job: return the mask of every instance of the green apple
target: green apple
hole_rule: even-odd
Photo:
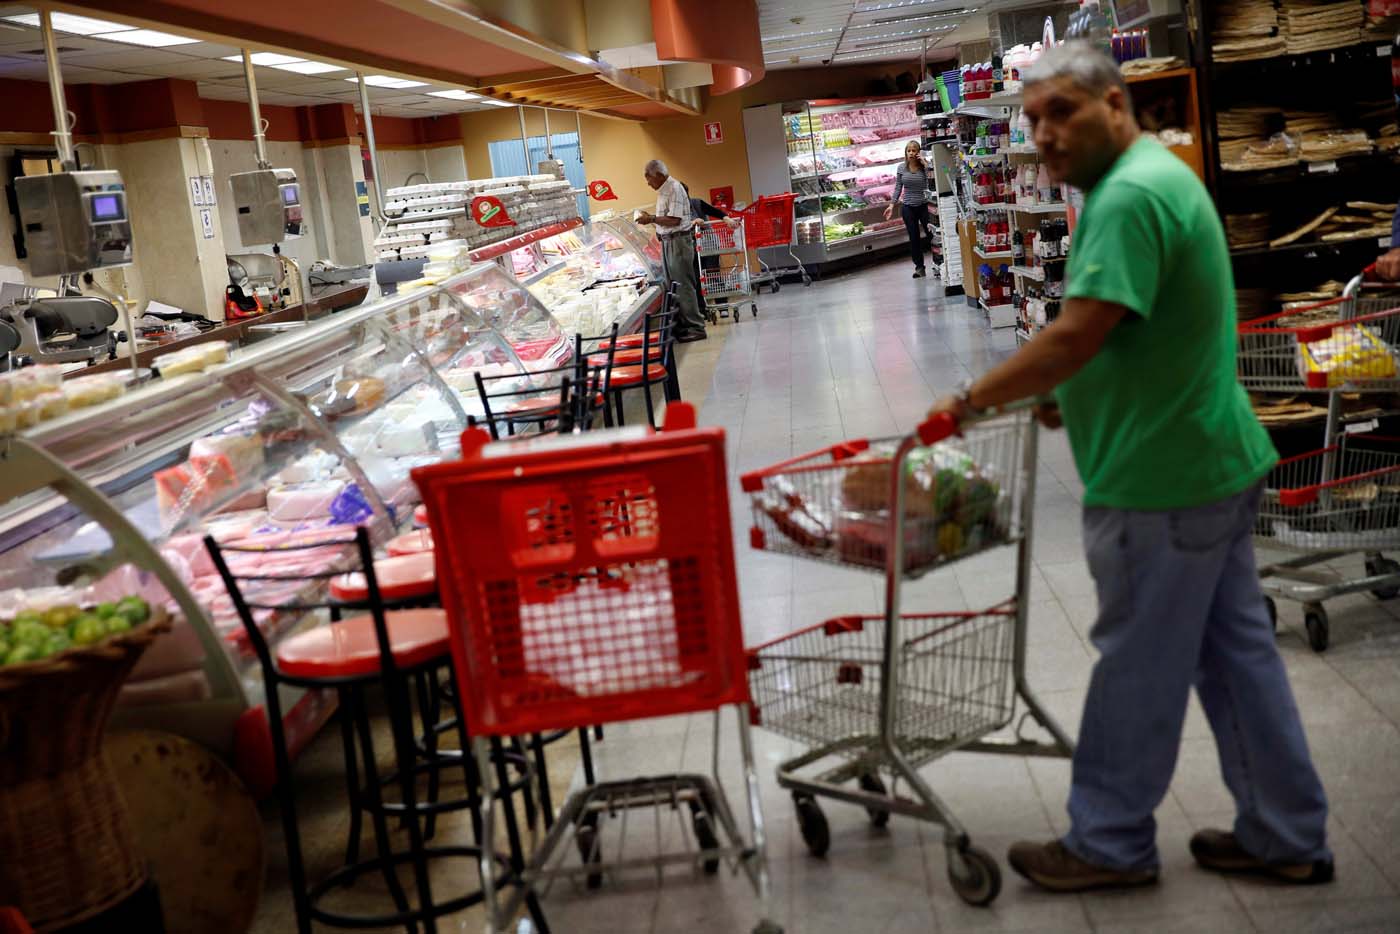
[[[94,643],[104,638],[107,633],[107,625],[108,621],[95,614],[84,614],[74,622],[71,633],[72,641],[78,645],[86,645]],[[110,619],[116,619],[115,615]]]

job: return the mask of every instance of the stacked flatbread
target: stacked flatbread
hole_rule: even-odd
[[[1263,246],[1267,243],[1270,224],[1270,212],[1259,212],[1258,213],[1228,214],[1225,218],[1225,226],[1229,246],[1233,249],[1247,249]]]
[[[1286,54],[1288,49],[1286,40],[1281,36],[1263,37],[1212,41],[1212,54],[1215,61],[1224,63],[1246,61],[1276,57]]]
[[[1343,292],[1344,284],[1336,280],[1329,280],[1308,291],[1277,294],[1274,299],[1281,303],[1283,311],[1297,311],[1298,313],[1279,320],[1282,325],[1290,327],[1300,327],[1328,323],[1338,319],[1338,308],[1334,305],[1318,305],[1339,297]]]
[[[1277,134],[1267,139],[1256,139],[1229,141],[1229,146],[1223,141],[1221,145],[1221,168],[1226,171],[1257,171],[1285,167],[1298,164],[1299,156],[1296,144],[1284,134]],[[1241,150],[1239,143],[1244,144]]]
[[[1237,107],[1217,112],[1217,128],[1221,139],[1264,138],[1270,134],[1275,122],[1283,112],[1279,107],[1257,106],[1253,107]]]
[[[1306,162],[1325,162],[1352,155],[1370,154],[1374,148],[1373,143],[1363,130],[1353,129],[1345,129],[1303,134],[1299,140],[1299,157]]]
[[[1285,110],[1284,115],[1286,132],[1296,138],[1300,137],[1304,134],[1328,130],[1342,129],[1338,115],[1331,112],[1324,112],[1293,110]]]
[[[1137,75],[1155,74],[1160,72],[1173,70],[1185,67],[1185,62],[1179,57],[1157,57],[1131,60],[1122,63],[1120,67],[1124,76],[1129,77]]]
[[[1361,32],[1365,19],[1365,13],[1361,3],[1356,0],[1280,0],[1279,26],[1288,54],[1298,54],[1355,44],[1361,42]]]
[[[1269,247],[1282,247],[1307,238],[1306,242],[1320,241],[1326,243],[1385,236],[1390,234],[1396,207],[1379,202],[1351,201],[1338,206],[1327,209],[1306,223],[1285,235],[1270,241]]]
[[[1272,0],[1218,0],[1214,5],[1214,22],[1211,35],[1212,57],[1218,62],[1233,62],[1267,58],[1285,54],[1287,50],[1287,41],[1279,32],[1277,11]]]
[[[1220,139],[1220,157],[1223,168],[1229,171],[1244,171],[1295,164],[1297,157],[1288,153],[1286,146],[1280,147],[1284,137],[1269,138],[1281,121],[1283,113],[1279,107],[1233,107],[1217,113],[1217,132]]]

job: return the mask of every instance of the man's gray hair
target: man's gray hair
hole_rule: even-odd
[[[1034,84],[1067,76],[1077,87],[1093,94],[1101,94],[1113,87],[1120,88],[1130,103],[1131,96],[1118,64],[1089,42],[1082,40],[1071,40],[1061,45],[1047,50],[1023,73],[1023,84],[1028,87]]]
[[[644,174],[649,174],[653,172],[659,173],[660,175],[669,177],[670,174],[666,165],[662,160],[656,159],[652,159],[646,163],[644,170]]]

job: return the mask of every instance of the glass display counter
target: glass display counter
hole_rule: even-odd
[[[654,236],[625,217],[604,217],[583,230],[571,231],[538,244],[543,258],[549,261],[539,271],[520,280],[545,305],[566,333],[603,334],[616,322],[623,333],[638,330],[644,313],[658,304],[661,295],[656,287],[662,280],[659,245]]]
[[[233,758],[251,787],[265,788],[271,775],[259,671],[241,623],[203,545],[204,536],[253,548],[347,538],[354,525],[365,524],[378,545],[407,528],[419,496],[408,471],[457,453],[469,413],[481,414],[473,374],[516,374],[525,387],[531,362],[547,359],[551,346],[569,344],[546,309],[494,264],[482,264],[433,287],[348,311],[277,339],[261,342],[201,371],[162,378],[108,402],[72,411],[0,440],[6,457],[27,456],[52,466],[60,482],[38,488],[7,467],[0,484],[0,614],[12,615],[29,606],[81,605],[135,594],[177,617],[174,630],[154,643],[125,687],[118,720],[179,732]],[[338,569],[350,556],[332,547],[299,553],[293,568],[282,554],[236,553],[252,568],[275,565],[278,577]],[[292,746],[305,742],[330,712],[329,701],[312,691],[286,705]],[[287,634],[327,622],[321,614],[261,612],[257,620],[274,645]],[[268,581],[260,602],[287,602],[325,580]]]

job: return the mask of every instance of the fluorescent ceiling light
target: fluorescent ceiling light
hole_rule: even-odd
[[[95,34],[92,38],[154,48],[193,44],[202,40],[148,29],[127,29],[118,32]]]
[[[50,15],[55,30],[75,35],[86,36],[134,29],[130,26],[61,12],[55,12]],[[38,28],[40,19],[38,12],[4,17],[6,21],[22,25]]]
[[[254,65],[273,66],[304,61],[302,58],[271,52],[253,52],[250,57]],[[244,57],[240,54],[222,57],[222,61],[241,62]]]
[[[859,14],[886,10],[907,8],[913,6],[931,6],[941,0],[886,0],[886,2],[869,3],[858,6],[854,9],[853,14]]]
[[[792,39],[803,38],[841,32],[841,27],[828,28],[796,33],[791,33],[767,37],[762,40],[765,43],[786,41]]]
[[[813,49],[824,48],[830,48],[834,44],[830,41],[816,43],[811,43],[783,48],[776,48],[768,49],[766,53],[774,55]]]
[[[307,75],[321,74],[331,72],[346,71],[344,67],[322,62],[310,61],[298,61],[274,66],[276,69]]]
[[[371,86],[384,88],[399,89],[426,86],[426,82],[414,81],[382,75],[365,75],[364,83]],[[353,83],[358,83],[358,78],[351,77],[343,80]]]
[[[501,107],[514,107],[519,105],[508,102],[482,97],[478,102],[478,103]]]
[[[479,99],[479,95],[472,94],[460,89],[426,92],[430,96],[462,101]]]

